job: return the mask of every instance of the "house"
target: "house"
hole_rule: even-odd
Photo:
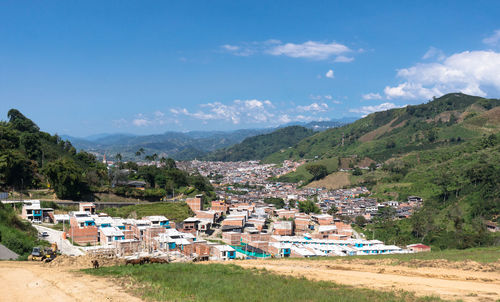
[[[199,194],[194,197],[196,198],[188,198],[187,197],[186,202],[193,212],[203,210],[203,195]]]
[[[100,237],[100,241],[101,245],[106,245],[113,244],[114,241],[118,241],[125,240],[125,236],[123,232],[119,228],[110,226],[108,227],[100,228],[99,231]]]
[[[290,257],[291,253],[292,244],[281,243],[277,242],[270,242],[268,246],[268,252],[275,256],[280,257]]]
[[[492,232],[500,232],[500,227],[497,223],[490,221],[486,221],[485,224],[487,229]]]
[[[273,228],[273,234],[275,235],[288,236],[293,234],[293,226],[292,221],[277,221],[279,222],[275,222]]]
[[[333,216],[326,214],[319,214],[315,215],[312,215],[311,217],[313,222],[314,222],[320,225],[329,225],[333,223]]]
[[[313,237],[316,238],[321,239],[325,239],[329,238],[329,235],[336,234],[337,232],[337,227],[334,225],[320,225],[318,228],[318,233],[313,234]]]
[[[431,247],[420,243],[416,244],[413,244],[407,245],[407,249],[412,252],[416,253],[421,252],[429,252],[431,251]]]
[[[151,226],[156,227],[163,227],[167,229],[171,228],[169,219],[168,219],[164,216],[146,216],[141,219],[144,220],[149,221]]]
[[[92,215],[96,214],[96,207],[94,203],[88,202],[83,202],[79,203],[79,211],[82,212],[87,212]]]
[[[27,201],[27,203],[23,205],[22,211],[21,215],[23,219],[29,220],[31,222],[40,223],[44,221],[49,221],[54,219],[51,219],[51,213],[53,215],[54,210],[51,208],[42,208],[39,200],[30,200],[32,201]]]
[[[238,232],[234,232],[233,231],[229,232],[223,232],[222,235],[222,239],[226,244],[233,245],[240,245],[241,243],[241,239],[242,233]]]
[[[230,246],[228,245],[213,245],[211,246],[210,259],[213,260],[222,260],[222,261],[235,259],[236,257],[236,250]]]
[[[200,223],[200,219],[199,219],[195,217],[190,217],[186,219],[185,219],[182,224],[182,228],[181,231],[183,232],[196,233],[196,232],[198,229],[198,224]]]
[[[95,223],[94,218],[86,211],[79,211],[75,212],[70,212],[70,229],[67,234],[72,238],[73,242],[81,245],[90,244],[97,244],[99,239],[98,238],[98,228]]]
[[[229,206],[226,202],[225,200],[217,200],[211,202],[211,207],[210,209],[219,213],[227,213]]]

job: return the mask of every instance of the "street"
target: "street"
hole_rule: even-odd
[[[78,247],[73,245],[66,239],[62,239],[62,231],[60,231],[45,227],[37,225],[32,225],[37,229],[39,233],[47,232],[49,236],[42,238],[52,243],[56,243],[61,253],[65,255],[76,256],[84,255],[84,252]]]

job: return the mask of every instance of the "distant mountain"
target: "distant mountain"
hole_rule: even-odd
[[[171,157],[177,160],[189,160],[197,158],[201,158],[216,150],[223,149],[241,142],[246,138],[269,133],[287,126],[280,126],[276,128],[252,129],[243,129],[231,131],[200,131],[178,132],[168,132],[161,134],[152,135],[114,134],[99,134],[81,138],[64,135],[60,136],[65,140],[69,140],[76,149],[88,151],[100,155],[106,154],[108,158],[112,159],[115,154],[120,153],[124,160],[136,160],[141,159],[134,155],[141,148],[145,149],[145,153],[150,155],[155,153],[161,157]],[[315,122],[305,123],[303,127],[317,131],[321,131],[346,124],[349,120],[334,120],[336,121]]]
[[[293,146],[306,137],[310,136],[314,133],[313,130],[298,126],[288,126],[290,127],[281,128],[270,133],[247,138],[240,143],[230,147],[212,152],[203,158],[207,160],[218,161],[235,161],[256,160],[260,160],[273,153]]]
[[[132,160],[139,159],[135,154],[139,149],[143,148],[146,154],[150,155],[155,153],[160,156],[171,157],[178,160],[185,160],[199,158],[212,151],[238,143],[248,137],[270,132],[274,129],[243,129],[234,131],[203,131],[181,132],[167,132],[162,134],[150,135],[114,134],[103,134],[95,135],[84,138],[80,138],[64,135],[60,136],[65,140],[69,140],[75,148],[102,155],[106,154],[108,158],[113,158],[117,153],[121,154],[124,160]]]

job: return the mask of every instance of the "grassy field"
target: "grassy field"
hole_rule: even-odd
[[[328,282],[316,282],[305,279],[282,276],[270,273],[264,270],[254,270],[244,269],[235,265],[213,264],[192,264],[174,263],[169,265],[153,264],[134,267],[120,266],[101,268],[97,270],[90,269],[84,270],[88,274],[121,278],[125,281],[132,279],[137,283],[135,293],[145,299],[157,301],[294,301],[433,301],[440,301],[436,298],[421,298],[407,292],[386,292],[355,288]]]
[[[354,259],[368,259],[372,260],[383,259],[392,259],[396,260],[394,264],[409,262],[413,260],[436,260],[441,259],[455,262],[458,261],[474,261],[482,263],[488,263],[500,261],[500,247],[473,248],[461,250],[449,249],[451,250],[433,251],[424,253],[404,254],[380,255],[355,256],[347,257],[327,257],[309,258],[307,259],[321,260],[326,260],[341,259],[347,261]],[[307,258],[287,258],[290,259],[305,259]]]
[[[145,216],[158,215],[162,215],[173,221],[180,222],[189,217],[193,215],[193,213],[185,202],[180,203],[160,202],[154,202],[156,203],[142,204],[138,205],[128,206],[117,208],[107,208],[100,211],[104,212],[111,216],[116,217],[131,218],[135,218],[139,219]]]

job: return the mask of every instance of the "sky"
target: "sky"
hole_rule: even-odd
[[[99,133],[120,133],[151,134],[169,131],[220,130],[272,127],[296,121],[305,122],[364,116],[372,112],[422,103],[451,91],[494,98],[500,96],[500,1],[207,1],[0,1],[0,119],[6,120],[8,109],[16,108],[48,132],[82,137]]]

